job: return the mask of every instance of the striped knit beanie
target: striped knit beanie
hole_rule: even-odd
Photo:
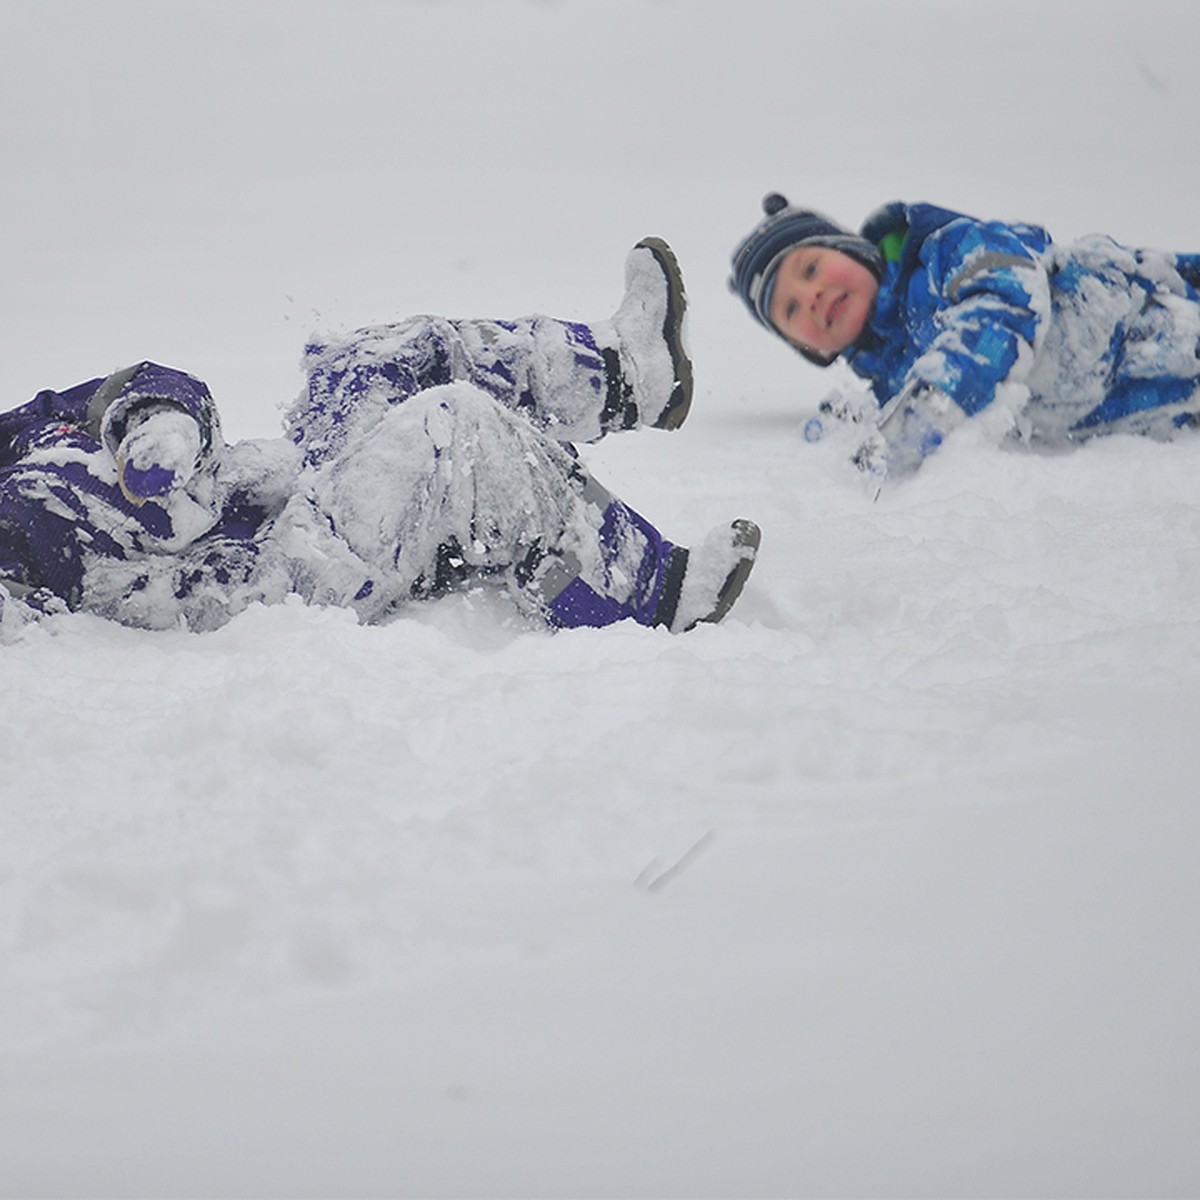
[[[813,211],[795,208],[779,193],[771,193],[764,198],[762,205],[765,216],[751,233],[738,246],[733,254],[729,288],[742,299],[754,318],[770,331],[779,334],[769,317],[772,294],[778,268],[789,252],[801,245],[820,245],[840,251],[857,260],[879,280],[883,275],[883,258],[879,249],[868,240]],[[810,354],[814,361],[823,364],[829,360]]]

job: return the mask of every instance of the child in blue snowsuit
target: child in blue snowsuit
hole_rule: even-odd
[[[861,469],[892,477],[912,472],[966,418],[1002,409],[1008,439],[1034,447],[1064,447],[1100,434],[1135,433],[1166,440],[1200,422],[1200,255],[1127,248],[1100,234],[1059,246],[1040,226],[977,219],[928,204],[890,203],[872,214],[857,233],[771,193],[763,200],[764,218],[734,252],[730,286],[758,321],[820,367],[840,359],[868,383],[878,408],[873,429],[853,458]]]
[[[404,605],[486,579],[506,588],[522,611],[553,626],[603,626],[623,618],[680,631],[722,617],[739,593],[755,557],[760,534],[751,521],[722,526],[691,551],[667,541],[652,524],[603,488],[580,464],[573,443],[644,425],[673,430],[684,421],[692,399],[691,365],[682,342],[686,299],[678,266],[667,244],[652,238],[637,244],[626,263],[626,296],[613,318],[589,325],[539,316],[512,321],[467,321],[421,316],[306,347],[307,389],[285,417],[286,437],[224,444],[216,407],[203,381],[149,361],[63,391],[43,391],[26,405],[0,415],[0,614],[8,628],[43,611],[81,610],[146,628],[214,629],[252,603],[274,603],[296,594],[309,603],[347,605],[365,621],[380,621]]]

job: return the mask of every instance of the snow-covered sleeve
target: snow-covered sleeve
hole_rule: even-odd
[[[1020,383],[1029,371],[1050,307],[1049,277],[1041,254],[1049,243],[1041,229],[957,217],[924,238],[903,299],[904,321],[910,341],[908,369],[893,395],[881,397],[882,410],[874,431],[853,458],[864,471],[893,477],[913,472],[965,418],[975,415],[992,403],[1002,382]]]
[[[115,457],[124,438],[140,422],[136,419],[156,410],[169,409],[184,413],[195,421],[199,437],[201,459],[207,459],[222,448],[218,413],[208,388],[202,381],[182,371],[149,362],[143,362],[117,372],[105,379],[91,396],[87,415],[89,429]]]
[[[186,487],[206,510],[211,507],[211,481],[223,447],[218,414],[206,384],[182,371],[143,361],[110,376],[99,385],[88,404],[87,427],[115,459],[118,487],[128,501],[139,506],[152,499],[167,502],[173,495],[179,499],[174,508],[189,509],[187,498],[178,496]]]
[[[968,417],[976,414],[992,402],[1002,381],[1020,382],[1027,373],[1050,308],[1049,279],[1040,251],[1041,230],[961,217],[928,236],[919,253],[921,268],[910,280],[907,303],[916,320],[911,328],[917,349],[904,390],[923,385],[947,394]]]
[[[182,371],[143,361],[107,377],[96,390],[88,404],[88,428],[116,460],[118,487],[133,504],[168,495],[187,485],[199,472],[209,474],[223,447],[218,414],[206,384]]]

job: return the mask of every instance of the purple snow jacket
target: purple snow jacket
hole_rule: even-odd
[[[218,416],[206,384],[180,371],[146,361],[102,379],[94,379],[60,392],[45,389],[23,406],[0,414],[0,583],[17,596],[45,589],[74,608],[79,605],[87,555],[122,559],[145,551],[171,550],[211,529],[222,515],[205,502],[204,485],[222,445]],[[147,406],[174,406],[195,418],[202,439],[194,486],[179,494],[134,504],[118,487],[116,452],[131,416]]]

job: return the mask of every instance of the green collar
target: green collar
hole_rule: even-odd
[[[879,247],[886,262],[899,262],[909,228],[905,226],[900,229],[890,231],[880,240]]]

